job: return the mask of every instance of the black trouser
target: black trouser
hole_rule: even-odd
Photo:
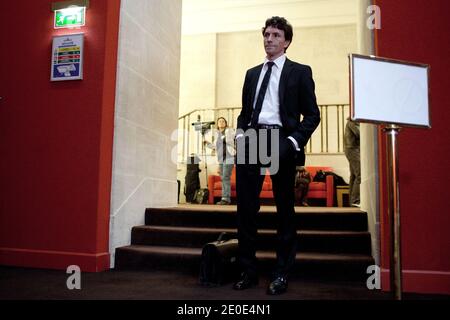
[[[345,154],[349,162],[350,168],[349,192],[350,196],[350,205],[356,204],[360,204],[360,189],[361,179],[360,156],[360,148],[348,148],[345,150]]]
[[[280,128],[279,142],[281,151],[291,149],[288,153],[282,151],[279,157],[279,170],[270,172],[277,211],[277,226],[276,249],[277,257],[274,276],[286,276],[295,262],[297,240],[296,227],[294,218],[295,190],[295,162],[293,148]],[[257,217],[260,207],[260,194],[265,176],[260,170],[264,166],[259,161],[255,164],[243,163],[237,163],[236,170],[237,209],[239,250],[239,259],[242,269],[251,276],[257,276],[257,260],[255,255],[257,244]],[[278,148],[273,147],[268,144],[269,152],[273,156],[278,156]],[[249,153],[248,140],[244,151]]]

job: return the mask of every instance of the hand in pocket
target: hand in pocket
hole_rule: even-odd
[[[295,156],[295,148],[292,142],[287,138],[282,137],[281,136],[279,149],[280,159],[284,160],[292,158]]]

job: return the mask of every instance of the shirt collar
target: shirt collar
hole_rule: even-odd
[[[281,56],[274,60],[273,61],[275,65],[278,69],[281,69],[283,66],[286,60],[286,56],[285,54],[281,55]],[[264,64],[264,68],[266,65],[268,61],[269,63],[269,61],[266,57],[265,59]]]

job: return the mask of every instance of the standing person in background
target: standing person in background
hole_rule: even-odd
[[[360,186],[361,180],[360,157],[360,127],[359,123],[355,122],[348,118],[347,121],[344,134],[344,150],[347,160],[348,158],[350,169],[349,194],[350,196],[350,205],[356,207],[360,207]]]
[[[231,204],[231,175],[234,165],[235,147],[234,149],[235,132],[233,129],[228,127],[227,120],[223,117],[219,117],[217,120],[217,130],[214,136],[216,141],[215,145],[206,141],[205,144],[210,148],[214,149],[216,152],[219,164],[218,173],[221,178],[222,184],[222,197],[220,201],[215,204],[220,205],[227,205]]]
[[[320,121],[320,112],[316,103],[315,86],[310,67],[290,60],[286,57],[285,53],[293,38],[293,29],[285,18],[275,16],[266,20],[265,25],[262,29],[263,41],[266,56],[263,63],[247,71],[242,92],[242,109],[238,119],[237,128],[244,133],[237,134],[236,139],[238,150],[236,169],[237,210],[239,250],[238,257],[242,272],[240,278],[232,287],[236,290],[244,290],[258,283],[258,273],[256,253],[257,233],[257,217],[260,207],[260,194],[265,176],[265,168],[268,164],[261,157],[260,151],[267,145],[267,154],[271,155],[271,161],[279,163],[276,169],[269,169],[277,211],[277,233],[275,246],[277,255],[276,262],[271,281],[267,288],[267,294],[273,295],[285,293],[288,286],[288,275],[295,262],[297,247],[297,227],[295,221],[295,183],[296,165],[303,166],[305,161],[304,147]],[[251,143],[247,136],[256,134],[257,141]],[[249,160],[254,156],[257,160],[256,164]],[[240,159],[245,159],[243,164]]]

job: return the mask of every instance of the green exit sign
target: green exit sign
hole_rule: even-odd
[[[86,7],[68,7],[70,8],[55,10],[54,28],[66,28],[84,26],[85,24],[85,15]]]

